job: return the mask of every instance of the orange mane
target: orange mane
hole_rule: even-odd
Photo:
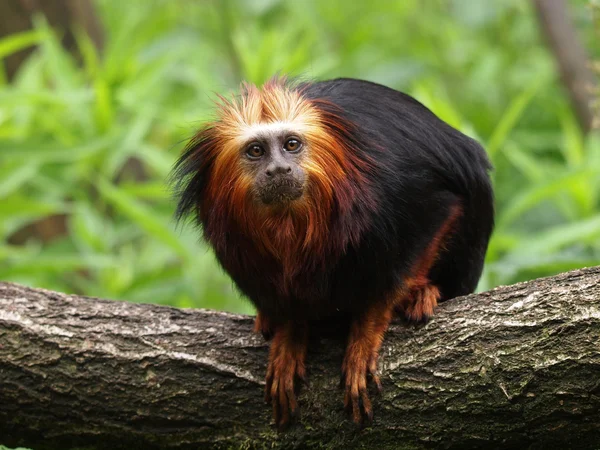
[[[229,99],[220,97],[216,119],[197,134],[188,147],[189,158],[199,161],[197,169],[205,174],[205,189],[198,203],[200,218],[204,225],[205,236],[217,247],[224,244],[224,235],[231,232],[232,227],[253,242],[260,253],[273,256],[282,265],[284,282],[289,281],[301,268],[316,265],[324,259],[342,253],[349,241],[357,241],[362,231],[355,220],[336,223],[334,219],[350,214],[355,201],[370,196],[368,178],[363,175],[371,167],[364,155],[359,155],[352,134],[354,125],[340,116],[334,105],[321,100],[308,99],[302,96],[302,88],[290,86],[285,79],[277,78],[268,82],[260,89],[250,84],[243,84],[240,96]],[[241,164],[240,150],[246,144],[253,125],[287,123],[304,138],[306,150],[299,163],[307,175],[307,187],[304,195],[285,210],[275,210],[261,206],[251,200],[252,179]],[[353,227],[343,224],[353,222]]]

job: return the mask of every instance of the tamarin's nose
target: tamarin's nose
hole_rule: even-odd
[[[269,164],[266,170],[266,175],[270,177],[271,177],[277,174],[288,174],[292,172],[291,166],[289,164],[285,163],[278,163],[272,162],[274,163]]]

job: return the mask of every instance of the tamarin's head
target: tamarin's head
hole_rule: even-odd
[[[277,227],[282,224],[268,221],[268,218],[296,216],[306,218],[305,233],[326,225],[327,215],[350,208],[358,185],[362,190],[366,186],[358,180],[366,160],[356,157],[352,124],[342,118],[336,106],[321,99],[312,99],[304,94],[307,84],[294,84],[277,77],[260,88],[244,82],[240,94],[228,99],[221,96],[217,106],[215,120],[205,125],[190,142],[186,150],[176,165],[174,173],[179,195],[178,216],[194,211],[205,227],[208,220],[223,228],[232,218],[245,229],[267,226]]]

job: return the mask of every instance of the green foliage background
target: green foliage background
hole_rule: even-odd
[[[484,144],[495,166],[494,179],[497,201],[497,224],[480,290],[580,267],[600,264],[600,140],[597,135],[582,136],[542,38],[530,2],[519,0],[472,1],[468,0],[371,0],[365,3],[334,0],[279,1],[101,0],[97,4],[108,36],[102,59],[83,34],[78,39],[84,65],[78,66],[39,17],[35,30],[0,40],[0,58],[35,42],[40,46],[10,85],[0,74],[0,263],[0,279],[69,292],[116,299],[251,312],[248,302],[241,301],[196,231],[190,227],[176,228],[172,219],[173,205],[164,181],[185,140],[210,114],[215,94],[234,90],[242,78],[260,84],[277,71],[312,78],[351,76],[380,82],[414,95],[445,120]],[[68,234],[45,244],[33,238],[18,246],[11,237],[25,225],[56,214],[67,214]],[[600,60],[600,40],[588,1],[571,1],[575,22],[590,56]],[[148,178],[136,182],[129,159],[138,159]]]

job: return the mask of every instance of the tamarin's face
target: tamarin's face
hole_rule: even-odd
[[[301,198],[305,190],[306,174],[301,164],[307,150],[307,143],[300,133],[295,132],[290,123],[266,123],[253,124],[250,128],[247,143],[242,147],[240,156],[243,169],[253,181],[251,192],[255,200],[265,205],[278,207],[287,205],[292,202]]]

